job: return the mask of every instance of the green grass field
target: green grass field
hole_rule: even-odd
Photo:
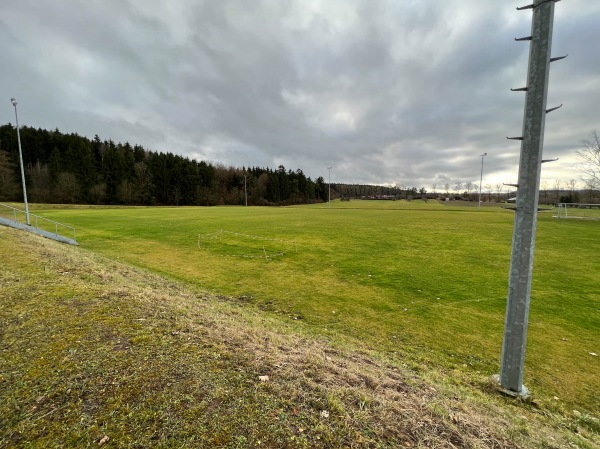
[[[285,320],[299,320],[313,333],[331,338],[342,335],[362,340],[373,349],[424,369],[431,365],[476,386],[498,371],[504,321],[513,220],[513,213],[496,207],[477,208],[419,202],[335,201],[329,209],[326,204],[282,208],[238,207],[194,208],[35,208],[34,213],[74,226],[81,246],[102,254],[186,282],[216,294],[238,298]],[[598,277],[600,266],[600,222],[552,219],[552,212],[539,215],[526,364],[524,383],[546,411],[567,412],[574,409],[597,415],[600,408],[600,358],[591,354],[600,352],[600,295]],[[217,237],[209,235],[223,230],[228,232]]]

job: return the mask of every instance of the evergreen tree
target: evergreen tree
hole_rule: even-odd
[[[10,159],[9,155],[7,152],[0,150],[0,201],[7,201],[14,200],[20,191],[15,175],[14,165]]]

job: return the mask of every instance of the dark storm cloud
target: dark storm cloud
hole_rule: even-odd
[[[333,166],[332,179],[340,182],[383,183],[428,187],[463,181],[478,182],[480,154],[487,152],[485,182],[515,181],[520,147],[504,137],[521,134],[524,96],[508,89],[525,85],[528,44],[514,42],[513,38],[529,34],[532,12],[516,12],[517,3],[502,1],[383,0],[379,1],[195,1],[163,2],[142,0],[41,2],[30,0],[7,0],[0,18],[0,56],[3,62],[0,80],[8,105],[0,111],[0,122],[12,121],[9,97],[17,96],[23,124],[136,143],[161,151],[169,151],[231,165],[284,166],[291,169],[302,168],[310,177],[327,176],[327,166]],[[548,106],[564,103],[564,108],[547,117],[545,153],[562,161],[542,175],[573,179],[574,151],[597,125],[597,96],[600,86],[599,30],[600,6],[579,0],[557,3],[553,53],[570,55],[568,59],[552,65]]]

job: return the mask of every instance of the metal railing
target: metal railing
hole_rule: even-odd
[[[42,231],[71,239],[70,234],[72,234],[72,240],[76,242],[76,232],[75,228],[35,214],[29,213],[30,222],[29,226],[37,230]],[[8,205],[0,203],[0,217],[10,220],[23,225],[27,226],[27,219],[26,212]]]

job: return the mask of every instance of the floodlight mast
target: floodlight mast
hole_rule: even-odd
[[[332,167],[330,166],[327,167],[327,168],[329,172],[328,189],[329,190],[328,197],[328,206],[330,209],[331,205],[331,171]]]
[[[516,40],[523,41],[530,41],[529,64],[526,87],[518,90],[526,92],[525,109],[523,123],[523,135],[515,140],[521,140],[521,148],[516,206],[509,277],[509,283],[499,381],[504,391],[519,396],[529,395],[527,389],[523,384],[523,374],[529,311],[536,229],[537,212],[545,121],[548,84],[550,62],[558,59],[550,58],[555,0],[534,0],[533,4],[520,9],[533,9],[532,28],[531,36]]]
[[[21,174],[24,200],[24,204],[26,217],[26,224],[30,226],[30,218],[28,204],[25,178],[23,161],[21,143],[19,125],[18,120],[17,105],[18,103],[15,98],[11,98],[11,103],[13,104],[15,111],[16,126],[18,142],[19,157]]]
[[[481,170],[480,175],[479,192],[478,211],[480,210],[481,204],[482,185],[483,165],[484,161],[484,157],[487,156],[487,153],[482,153],[484,154],[480,155],[481,159]]]

